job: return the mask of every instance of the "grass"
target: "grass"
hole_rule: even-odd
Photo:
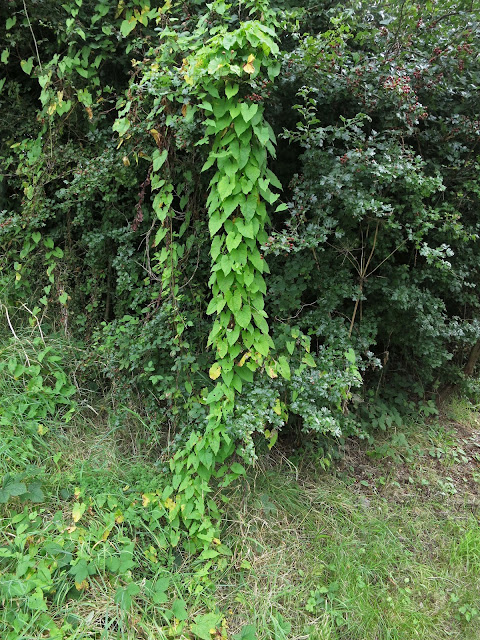
[[[141,640],[195,638],[210,640],[230,638],[237,640],[438,640],[445,639],[478,640],[480,623],[480,413],[466,402],[455,398],[439,420],[405,426],[402,431],[379,436],[374,443],[347,441],[340,463],[326,473],[312,456],[296,467],[279,448],[231,490],[221,541],[233,551],[206,570],[193,558],[163,544],[161,527],[142,502],[142,493],[155,487],[161,472],[151,452],[147,458],[141,444],[149,439],[145,423],[129,411],[114,419],[85,406],[67,425],[57,414],[24,417],[29,406],[38,406],[39,392],[36,386],[25,403],[25,388],[5,372],[0,377],[2,432],[0,468],[25,486],[27,500],[13,494],[0,508],[0,638],[7,640]],[[42,493],[32,505],[27,490],[34,478]],[[76,523],[72,520],[73,509],[84,503],[85,509]],[[55,357],[49,365],[55,374]],[[50,393],[51,403],[59,399]]]

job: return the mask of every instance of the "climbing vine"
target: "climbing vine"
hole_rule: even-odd
[[[204,430],[196,429],[171,460],[172,483],[168,501],[172,527],[171,544],[178,543],[181,521],[198,548],[203,548],[203,557],[210,558],[218,553],[209,546],[216,538],[215,520],[219,514],[217,506],[209,497],[212,477],[226,485],[245,471],[240,462],[228,462],[236,448],[235,438],[229,435],[228,423],[235,407],[235,392],[241,392],[244,382],[252,382],[255,373],[265,369],[271,377],[290,376],[287,358],[273,359],[270,353],[274,345],[269,333],[264,301],[266,290],[264,275],[269,270],[260,248],[268,238],[265,228],[268,223],[267,204],[272,205],[279,198],[270,187],[282,187],[268,166],[268,155],[275,155],[275,135],[265,119],[263,105],[253,100],[248,93],[252,80],[262,75],[271,82],[279,72],[274,14],[265,2],[250,2],[243,8],[251,15],[233,31],[222,17],[228,8],[224,2],[214,2],[200,21],[193,36],[184,43],[191,47],[184,55],[179,73],[182,83],[177,93],[183,100],[187,89],[189,102],[183,102],[182,115],[191,118],[196,114],[205,127],[204,136],[198,143],[210,146],[203,171],[215,170],[210,181],[207,201],[208,225],[211,238],[211,276],[209,281],[212,297],[206,313],[215,317],[207,344],[215,350],[216,360],[209,370],[209,376],[217,384],[204,399],[208,412]],[[167,150],[154,152],[152,188],[159,188],[154,203],[155,213],[164,227],[157,235],[156,242],[167,235],[165,225],[172,201],[172,186],[158,174],[167,158]],[[152,82],[160,65],[156,59],[145,74],[143,82]],[[216,17],[217,25],[205,39],[205,25]],[[169,266],[165,264],[164,273],[171,273]],[[176,37],[176,50],[181,48]],[[162,251],[163,260],[168,252]]]

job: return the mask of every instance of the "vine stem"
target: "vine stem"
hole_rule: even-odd
[[[32,35],[36,52],[37,59],[39,64],[40,70],[43,74],[43,70],[39,53],[37,42],[32,26],[29,16],[25,0],[23,0],[23,5],[28,24]]]

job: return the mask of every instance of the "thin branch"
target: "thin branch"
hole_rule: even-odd
[[[406,240],[405,240],[397,247],[383,260],[371,271],[366,275],[366,278],[370,277],[381,265],[385,262],[397,251],[408,241]]]
[[[363,273],[364,277],[365,277],[370,263],[372,259],[376,246],[377,239],[378,235],[379,226],[379,222],[377,222],[374,238],[372,248],[370,254],[363,270]]]
[[[38,46],[29,16],[25,0],[23,0],[23,3],[24,9],[29,27],[32,35],[35,47],[37,58],[39,64],[40,70],[43,74],[43,70],[40,58]]]

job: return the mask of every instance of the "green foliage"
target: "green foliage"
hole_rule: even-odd
[[[142,403],[143,419],[164,448],[159,454],[164,476],[154,479],[145,494],[156,509],[167,546],[200,552],[206,572],[221,556],[218,523],[222,508],[216,491],[242,476],[262,445],[273,448],[284,433],[326,448],[326,440],[398,427],[420,399],[425,414],[433,412],[430,395],[471,375],[480,338],[478,235],[479,176],[477,98],[479,26],[471,7],[457,0],[441,3],[398,3],[268,1],[152,3],[147,0],[88,0],[56,5],[40,0],[31,9],[19,0],[0,7],[0,20],[5,36],[0,62],[5,72],[0,85],[0,158],[5,169],[0,186],[0,289],[4,313],[28,312],[30,326],[44,333],[31,341],[34,353],[15,351],[18,341],[11,339],[0,356],[0,375],[6,389],[0,419],[6,428],[3,444],[14,462],[1,488],[2,502],[40,499],[38,480],[28,471],[53,414],[72,416],[74,388],[44,336],[63,334],[83,341],[85,357],[79,369],[90,389],[105,385],[117,401],[117,418]],[[135,583],[118,585],[115,604],[127,611],[139,594]],[[198,637],[206,636],[206,620],[197,620]],[[37,591],[33,601],[41,607],[42,595]]]

